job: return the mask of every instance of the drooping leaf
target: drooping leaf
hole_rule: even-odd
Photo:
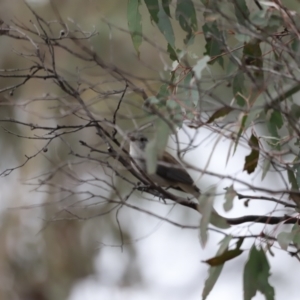
[[[265,296],[266,300],[275,300],[275,293],[274,288],[270,285],[269,281],[270,273],[270,268],[265,252],[261,249],[257,250],[254,244],[250,251],[248,260],[245,266],[244,271],[243,279],[244,293],[244,300],[251,300],[256,294],[258,290]]]
[[[262,168],[262,173],[261,180],[263,181],[266,175],[270,168],[271,164],[271,160],[268,158],[267,157],[264,161]]]
[[[270,122],[274,124],[278,130],[279,129],[283,126],[283,120],[282,115],[280,111],[274,110],[271,115],[270,120]]]
[[[185,38],[184,41],[185,44],[188,44],[192,42],[194,38],[194,32],[197,31],[198,27],[196,13],[194,5],[192,0],[177,0],[177,3],[175,13],[176,20],[178,20],[181,28],[187,33]]]
[[[159,20],[158,16],[159,10],[159,4],[158,0],[144,0],[145,3],[150,14],[152,20],[157,24],[158,24],[158,20]]]
[[[216,186],[212,186],[209,190],[202,194],[198,201],[199,201],[198,208],[199,211],[202,216],[200,223],[200,240],[203,247],[205,246],[208,237],[207,232],[208,225],[211,224],[221,229],[226,229],[230,228],[230,226],[225,218],[218,214],[214,208],[213,209],[213,204],[215,196],[216,190]]]
[[[259,143],[257,138],[252,132],[252,134],[249,140],[248,144],[252,149],[251,153],[247,156],[245,158],[244,171],[247,171],[248,174],[250,174],[254,172],[254,171],[257,166],[259,157]]]
[[[167,50],[167,52],[169,53],[169,57],[172,61],[176,61],[175,60],[179,62],[179,60],[176,52],[174,48],[168,43]]]
[[[159,89],[157,96],[156,96],[159,101],[164,103],[165,105],[166,103],[166,102],[170,94],[170,92],[168,84],[162,84]]]
[[[224,107],[223,107],[214,112],[210,118],[209,118],[207,122],[208,124],[213,122],[215,120],[219,118],[223,117],[227,115],[232,111],[235,110],[232,107],[228,106]]]
[[[200,242],[201,240],[202,247],[205,247],[208,237],[207,230],[210,223],[211,215],[213,211],[213,204],[215,196],[216,190],[216,186],[212,186],[208,191],[202,194],[199,200],[199,206],[201,207],[201,211],[202,217],[200,223]]]
[[[238,256],[243,253],[243,250],[237,249],[232,249],[234,250],[229,250],[225,252],[220,255],[214,257],[210,259],[203,261],[204,262],[208,264],[213,267],[214,266],[218,266],[223,264],[227,261],[232,259]]]
[[[298,189],[299,191],[299,187],[293,171],[289,169],[287,171],[289,183],[291,184],[292,189],[297,191]]]
[[[293,235],[294,233],[293,242],[298,248],[299,250],[300,242],[300,229],[298,224],[294,224],[293,228],[292,229]]]
[[[233,93],[235,98],[238,105],[242,107],[244,106],[246,102],[245,99],[245,88],[244,84],[245,78],[243,73],[239,72],[234,78],[232,84]]]
[[[133,43],[134,47],[137,52],[139,57],[139,48],[142,42],[142,30],[141,15],[139,11],[140,1],[141,0],[128,0],[127,13],[128,23],[128,27]]]
[[[247,19],[249,19],[250,12],[246,4],[245,0],[237,0],[233,1],[234,8],[235,10],[235,14],[239,23],[243,25],[247,25],[246,24]]]
[[[216,21],[212,22],[208,22],[203,25],[202,28],[206,42],[205,49],[207,50],[202,54],[207,55],[208,55],[212,58],[218,57],[217,58],[212,60],[210,63],[211,64],[218,62],[221,67],[224,68],[224,62],[223,57],[219,55],[222,54],[223,50],[222,49],[222,34],[219,29]]]
[[[237,148],[238,143],[241,136],[241,135],[245,129],[245,125],[248,117],[247,113],[246,115],[245,113],[242,117],[240,129],[239,129],[235,143],[234,152],[233,152],[234,154]]]
[[[254,38],[244,45],[243,52],[243,56],[242,60],[245,65],[248,66],[253,66],[257,68],[252,73],[256,81],[255,83],[257,87],[258,86],[262,85],[264,77],[264,74],[262,69],[263,65],[263,61],[261,48],[260,46],[261,40]]]
[[[172,25],[168,15],[166,13],[161,4],[159,4],[158,19],[157,25],[160,31],[164,36],[165,37],[168,44],[174,49],[175,49],[175,37]]]
[[[222,271],[224,264],[218,266],[209,268],[209,273],[208,277],[205,282],[204,288],[202,294],[202,299],[205,300],[213,288]],[[221,242],[220,248],[218,250],[216,254],[217,256],[222,254],[223,253],[228,250],[228,246],[232,238],[232,236],[228,235],[229,236],[225,236],[225,237]]]
[[[170,9],[169,7],[172,1],[173,0],[162,0],[162,6],[165,12],[168,16],[170,18],[171,18]]]
[[[233,201],[237,194],[235,190],[234,189],[233,184],[227,188],[224,189],[226,189],[225,200],[226,200],[224,204],[223,205],[224,209],[226,212],[230,211],[233,207]]]

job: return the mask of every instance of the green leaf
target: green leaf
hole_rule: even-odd
[[[293,171],[289,169],[287,171],[289,183],[291,184],[292,189],[298,191],[299,189],[299,187]]]
[[[141,15],[139,11],[140,1],[141,0],[128,0],[127,13],[128,23],[128,27],[133,43],[134,47],[137,52],[139,57],[139,48],[141,44],[142,40],[142,30]]]
[[[176,20],[178,20],[181,27],[187,34],[185,40],[184,38],[184,42],[187,46],[187,44],[192,42],[194,38],[194,32],[198,30],[197,18],[195,8],[193,3],[192,0],[177,0],[177,4],[176,8],[175,13]]]
[[[275,125],[277,129],[280,129],[283,125],[284,124],[283,121],[282,115],[280,111],[274,110],[273,113],[272,113],[269,121]]]
[[[263,181],[266,175],[270,168],[271,164],[271,160],[268,158],[267,157],[264,161],[262,168],[262,175],[261,180]]]
[[[239,23],[243,25],[246,25],[246,21],[250,19],[249,18],[250,13],[245,1],[246,0],[237,0],[233,1],[234,8],[235,10],[235,14]]]
[[[202,71],[206,68],[207,64],[210,59],[210,57],[208,56],[204,56],[204,57],[197,61],[196,65],[193,67],[193,71],[195,75],[195,77],[199,80],[201,79],[202,75]]]
[[[224,264],[214,267],[212,267],[209,269],[209,273],[208,277],[205,282],[204,288],[202,294],[202,299],[205,300],[213,288],[222,271]],[[225,236],[225,238],[219,243],[221,244],[219,249],[218,250],[216,256],[220,255],[228,250],[228,247],[230,242],[232,238],[232,236],[228,235],[229,236]]]
[[[248,116],[247,114],[244,114],[242,118],[241,125],[241,126],[238,132],[235,144],[235,147],[233,152],[234,154],[237,148],[238,143],[242,133],[243,133]]]
[[[299,225],[297,224],[295,224],[292,229],[293,235],[294,233],[293,242],[298,248],[299,250],[300,242],[300,234]]]
[[[170,94],[169,85],[167,84],[162,84],[160,87],[160,88],[156,97],[158,97],[156,98],[160,100],[159,101],[166,103],[167,100]]]
[[[249,140],[248,144],[252,149],[251,153],[247,156],[245,158],[244,171],[246,170],[248,174],[252,174],[257,166],[259,157],[259,143],[257,138],[252,132],[252,134]]]
[[[244,74],[239,72],[234,78],[232,84],[233,93],[235,98],[238,105],[242,107],[246,104],[245,97],[242,96],[245,94],[245,88],[244,83],[245,79]]]
[[[174,50],[175,48],[175,38],[173,28],[169,18],[162,6],[163,5],[159,5],[158,18],[158,20],[157,25],[161,33],[163,34],[167,41]]]
[[[176,52],[174,48],[168,43],[167,50],[167,51],[169,54],[170,59],[173,61],[175,61],[175,60],[179,62],[179,60]]]
[[[233,183],[230,187],[226,188],[225,200],[226,200],[224,204],[223,205],[224,209],[226,212],[230,211],[233,207],[233,201],[237,194],[233,187]]]
[[[205,246],[207,239],[207,230],[209,223],[221,229],[226,229],[230,228],[230,226],[225,218],[218,214],[214,208],[213,209],[213,204],[215,196],[216,188],[215,186],[214,186],[204,193],[203,192],[201,196],[199,199],[198,209],[200,213],[202,216],[200,223],[200,239],[203,247]]]
[[[219,30],[217,24],[215,21],[210,23],[205,23],[202,27],[202,28],[206,42],[205,49],[207,50],[202,54],[207,55],[208,55],[212,58],[218,57],[217,58],[212,60],[210,63],[211,64],[218,62],[221,67],[224,68],[224,61],[222,56],[219,56],[223,53],[222,46],[222,34]]]
[[[168,16],[170,18],[171,18],[170,9],[169,7],[172,1],[173,0],[162,0],[162,6],[165,12]]]
[[[159,20],[158,16],[159,10],[159,5],[158,0],[144,0],[145,3],[152,19],[157,25]]]
[[[204,262],[208,264],[213,267],[214,266],[218,266],[223,264],[227,261],[232,259],[238,256],[243,253],[243,250],[237,249],[232,249],[234,250],[229,250],[225,252],[220,255],[214,257],[210,259],[203,261]]]
[[[232,107],[226,106],[227,107],[223,107],[214,112],[211,117],[210,117],[206,123],[211,123],[215,120],[225,116],[229,114],[230,112],[234,110]]]
[[[258,69],[253,71],[253,74],[256,80],[256,85],[260,85],[263,83],[264,75],[263,71],[262,70],[263,65],[262,52],[260,46],[261,40],[254,38],[244,45],[243,52],[243,56],[242,60],[243,62],[246,66],[254,66],[258,68]]]
[[[205,246],[208,238],[207,231],[210,221],[213,210],[213,204],[215,196],[216,190],[216,186],[212,186],[208,191],[202,194],[199,200],[199,206],[201,207],[201,211],[202,217],[200,223],[200,240],[203,248]]]
[[[243,281],[244,291],[244,300],[251,300],[256,294],[258,290],[265,296],[266,300],[275,300],[275,295],[274,288],[270,284],[268,280],[270,275],[270,267],[266,255],[262,249],[257,250],[254,244],[250,251],[248,260],[245,266],[244,271]]]

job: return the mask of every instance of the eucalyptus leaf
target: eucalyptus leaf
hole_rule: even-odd
[[[224,209],[226,212],[230,211],[233,207],[233,201],[237,194],[235,190],[234,189],[233,184],[227,188],[226,189],[225,200],[226,200],[224,204],[223,205]]]
[[[253,245],[250,251],[248,260],[244,268],[243,284],[244,286],[244,300],[251,300],[256,294],[259,291],[265,296],[266,300],[275,300],[275,293],[274,288],[270,285],[269,281],[270,273],[270,268],[265,252],[261,249],[256,249],[255,245]]]
[[[205,282],[204,288],[202,292],[202,299],[205,300],[213,288],[222,271],[224,264],[218,266],[212,267],[209,268],[209,272],[208,277]],[[220,246],[216,254],[217,256],[222,254],[228,250],[228,247],[230,242],[232,238],[232,236],[228,235],[224,237],[224,239],[220,242]]]
[[[128,0],[127,12],[128,26],[129,31],[133,42],[134,47],[138,54],[139,56],[139,48],[142,42],[142,30],[141,15],[139,11],[139,7],[141,4],[140,0]]]

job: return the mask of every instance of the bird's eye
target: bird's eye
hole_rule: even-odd
[[[143,142],[147,142],[147,138],[145,137],[140,137],[140,141]]]

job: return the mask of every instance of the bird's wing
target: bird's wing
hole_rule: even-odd
[[[156,173],[158,175],[171,181],[187,184],[193,184],[194,182],[190,175],[188,173],[174,157],[170,154],[166,152],[165,152],[162,159],[158,161]],[[171,166],[180,166],[180,168],[174,167]],[[161,162],[164,161],[164,164]]]

